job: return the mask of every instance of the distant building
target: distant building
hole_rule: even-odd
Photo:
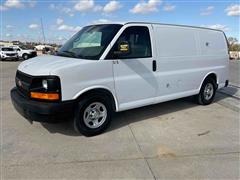
[[[15,45],[11,42],[7,41],[0,41],[0,46],[10,46]]]
[[[19,41],[13,41],[11,42],[15,45],[20,45],[23,44]]]

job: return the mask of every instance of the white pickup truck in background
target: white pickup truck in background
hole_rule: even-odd
[[[0,47],[0,59],[1,61],[6,60],[18,60],[18,54],[13,48],[9,47]]]
[[[10,46],[13,48],[17,51],[19,57],[24,58],[22,59],[26,60],[33,57],[37,56],[37,54],[36,50],[30,49],[25,48],[27,47],[21,46],[22,47],[18,46]]]

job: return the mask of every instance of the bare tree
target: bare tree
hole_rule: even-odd
[[[229,45],[231,46],[238,42],[237,38],[231,37],[229,37],[228,40]]]
[[[238,43],[238,39],[233,37],[229,37],[228,40],[229,46],[229,50],[232,51],[240,51],[240,44]]]

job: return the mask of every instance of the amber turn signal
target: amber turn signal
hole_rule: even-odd
[[[48,100],[59,100],[59,94],[57,93],[43,93],[35,92],[31,92],[31,98],[39,99]]]

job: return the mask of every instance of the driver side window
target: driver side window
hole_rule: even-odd
[[[126,59],[139,58],[143,58],[152,57],[151,43],[150,36],[149,32],[148,27],[140,26],[132,26],[134,27],[129,27],[125,29],[112,48],[106,58],[107,59]],[[117,53],[118,51],[119,44],[121,44],[121,42],[127,42],[129,45],[129,53],[125,54],[121,54]]]

